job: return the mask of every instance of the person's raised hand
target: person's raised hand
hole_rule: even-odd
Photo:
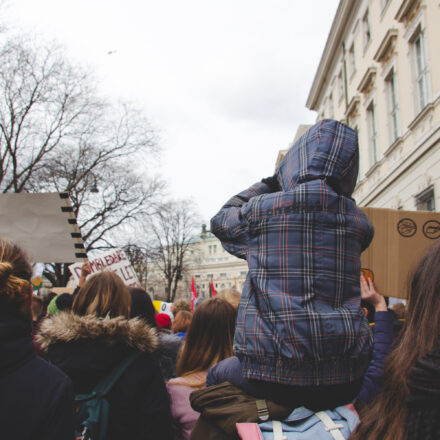
[[[387,311],[387,307],[384,296],[377,291],[371,278],[366,279],[361,273],[360,281],[361,289],[361,298],[366,301],[373,305],[376,311]]]
[[[88,261],[84,262],[81,268],[81,272],[80,279],[78,283],[78,286],[81,287],[85,283],[87,276],[91,274],[91,269],[90,265]]]

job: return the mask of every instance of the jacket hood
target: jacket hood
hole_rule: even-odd
[[[318,122],[311,128],[290,148],[278,167],[276,171],[276,176],[282,190],[287,191],[293,190],[298,184],[317,179],[325,179],[339,195],[350,197],[355,187],[358,173],[359,161],[358,139],[356,131],[337,121],[325,119]]]
[[[66,343],[84,340],[94,340],[98,339],[102,344],[109,345],[123,344],[144,352],[153,352],[157,345],[157,340],[156,331],[139,318],[127,319],[123,317],[109,318],[111,317],[100,318],[92,315],[82,316],[77,315],[70,312],[62,312],[44,320],[40,329],[40,334],[36,337],[43,351],[47,351],[49,346],[56,343]]]

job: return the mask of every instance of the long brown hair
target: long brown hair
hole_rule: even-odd
[[[24,251],[18,245],[0,237],[0,297],[5,298],[10,303],[14,303],[22,312],[30,313],[31,297],[30,282],[32,275],[32,268]]]
[[[96,274],[90,277],[78,292],[72,306],[72,311],[79,315],[94,315],[100,317],[104,317],[108,315],[112,317],[123,316],[129,318],[131,298],[129,291],[119,276],[113,272],[105,271]]]
[[[410,283],[406,320],[402,332],[402,338],[390,355],[385,364],[382,383],[382,390],[372,405],[361,414],[361,422],[355,432],[350,436],[350,440],[370,439],[399,440],[403,438],[406,415],[406,400],[409,395],[408,380],[410,373],[418,359],[424,356],[439,343],[440,335],[440,243],[432,247],[419,264]]]
[[[184,376],[192,373],[205,371],[215,364],[224,359],[233,356],[233,352],[232,345],[235,326],[236,310],[226,301],[219,298],[213,298],[202,302],[195,310],[189,329],[186,335],[184,346],[181,356],[177,364],[176,370],[177,376]]]

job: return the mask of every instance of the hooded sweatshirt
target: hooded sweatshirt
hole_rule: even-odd
[[[211,230],[220,240],[227,251],[247,261],[249,268],[239,308],[233,350],[241,362],[244,378],[284,384],[309,386],[342,384],[355,381],[362,376],[369,362],[372,345],[371,329],[360,307],[360,254],[368,246],[374,234],[372,223],[357,207],[351,196],[356,183],[359,157],[356,131],[334,120],[323,120],[316,124],[291,147],[277,169],[275,176],[280,189],[275,192],[265,182],[258,183],[229,200],[211,221]]]

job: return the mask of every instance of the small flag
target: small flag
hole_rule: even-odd
[[[197,298],[198,297],[196,291],[195,285],[194,276],[192,276],[191,293],[191,310],[194,311],[194,305],[195,301]]]
[[[214,297],[215,297],[217,293],[214,286],[213,279],[212,277],[211,279],[211,296]]]

